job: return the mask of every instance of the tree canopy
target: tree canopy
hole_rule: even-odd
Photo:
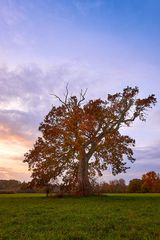
[[[127,171],[126,160],[134,162],[133,152],[132,148],[135,144],[135,140],[121,133],[120,129],[124,126],[130,127],[134,120],[138,118],[142,121],[146,121],[146,110],[156,104],[155,96],[151,95],[143,99],[137,98],[139,91],[138,87],[127,87],[121,92],[111,95],[110,93],[105,100],[98,99],[89,101],[85,105],[84,102],[86,92],[81,91],[80,98],[73,96],[69,96],[67,88],[65,99],[63,101],[57,96],[61,103],[59,107],[53,106],[51,110],[46,116],[44,120],[40,125],[39,129],[42,135],[36,141],[33,148],[25,156],[24,162],[27,162],[32,173],[33,183],[37,185],[44,185],[52,181],[61,180],[70,191],[76,191],[83,195],[87,195],[91,193],[91,188],[90,184],[93,177],[98,175],[102,176],[103,171],[110,166],[114,175]]]

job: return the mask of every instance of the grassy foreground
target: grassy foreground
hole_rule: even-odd
[[[80,240],[84,239],[89,240],[98,240],[109,239],[118,240],[122,239],[133,240],[160,240],[160,194],[113,194],[101,196],[82,198],[65,197],[65,198],[47,198],[42,194],[14,194],[12,195],[0,195],[0,240],[69,240]]]

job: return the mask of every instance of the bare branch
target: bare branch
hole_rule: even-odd
[[[50,94],[53,95],[55,97],[63,104],[67,107],[68,97],[69,93],[68,86],[70,84],[67,83],[66,87],[65,100],[64,101],[58,96],[54,94]]]
[[[80,96],[80,100],[79,100],[77,105],[80,106],[81,102],[83,102],[85,100],[85,96],[87,92],[88,89],[85,90],[83,94],[83,90],[81,88]]]
[[[65,100],[65,104],[67,104],[69,91],[68,89],[68,85],[69,85],[67,82],[66,89]]]
[[[62,104],[66,105],[66,103],[58,96],[54,94],[50,94],[52,95],[58,99]]]

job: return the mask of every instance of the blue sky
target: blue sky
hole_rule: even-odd
[[[160,39],[160,2],[156,0],[61,0],[0,0],[0,106],[0,178],[6,178],[29,179],[29,174],[26,165],[22,163],[23,155],[32,145],[38,134],[37,128],[52,104],[58,104],[56,100],[51,97],[50,93],[55,93],[62,96],[67,82],[69,83],[71,93],[78,94],[81,88],[88,88],[87,98],[104,98],[109,93],[120,91],[128,85],[133,86],[137,85],[140,89],[140,96],[144,97],[155,92],[158,102],[156,107],[150,112],[146,123],[135,122],[135,126],[125,131],[136,139],[135,155],[137,160],[126,175],[120,175],[116,178],[123,177],[127,180],[139,176],[143,173],[150,170],[160,171],[160,131],[159,127],[160,117],[160,107],[159,103],[160,91],[160,49],[159,45]],[[112,179],[110,172],[106,172],[104,176],[105,180]]]

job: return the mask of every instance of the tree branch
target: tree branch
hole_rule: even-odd
[[[87,92],[88,89],[85,90],[83,94],[82,88],[80,94],[80,99],[77,104],[79,107],[82,101],[83,102],[85,100],[85,96]]]

